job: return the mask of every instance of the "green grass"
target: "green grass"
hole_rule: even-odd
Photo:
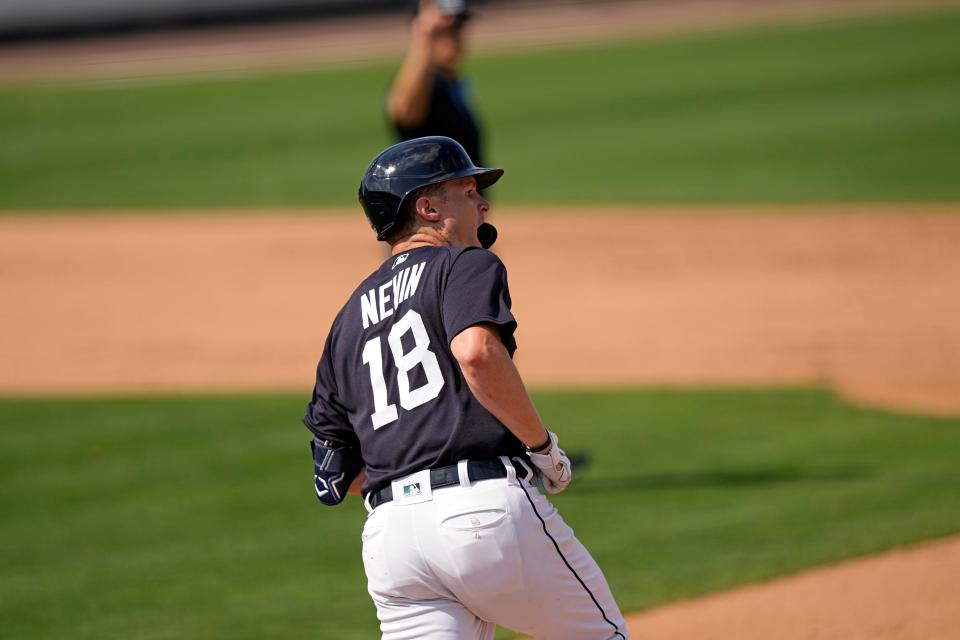
[[[757,28],[474,58],[469,68],[480,107],[491,133],[490,156],[509,171],[496,197],[502,203],[695,202],[956,201],[960,193],[960,8],[944,8],[798,25]],[[359,175],[371,157],[389,141],[382,104],[396,62],[358,69],[173,80],[167,83],[0,87],[0,209],[333,205],[353,205]]]
[[[333,510],[318,505],[313,495],[306,431],[298,423],[306,396],[240,396],[106,399],[2,399],[0,405],[0,613],[5,638],[231,638],[376,638],[376,620],[366,594],[359,552],[359,533],[364,513],[357,500]],[[536,399],[546,421],[559,432],[568,451],[589,451],[593,462],[555,502],[604,569],[624,610],[631,610],[915,541],[960,532],[960,422],[854,409],[817,390],[770,391],[702,391],[543,392]]]

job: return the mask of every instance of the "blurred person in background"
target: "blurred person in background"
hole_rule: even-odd
[[[465,28],[471,14],[466,0],[420,0],[418,12],[411,24],[409,50],[392,84],[387,101],[387,113],[398,140],[402,141],[425,136],[439,135],[449,137],[460,143],[477,166],[483,165],[481,128],[470,105],[468,86],[459,73],[465,45]]]

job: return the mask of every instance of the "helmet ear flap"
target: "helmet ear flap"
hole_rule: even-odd
[[[362,184],[359,197],[369,223],[377,235],[377,240],[384,240],[388,232],[394,227],[399,216],[399,209],[400,199],[387,192],[365,190]]]
[[[388,236],[390,232],[396,224],[395,222],[390,222],[379,228],[375,226],[371,225],[377,235],[377,241],[385,241]]]

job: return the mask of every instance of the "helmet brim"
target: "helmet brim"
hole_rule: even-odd
[[[477,185],[477,190],[482,190],[491,186],[499,180],[504,175],[504,170],[499,168],[481,168],[479,167],[466,174],[475,178]]]
[[[445,175],[422,186],[427,186],[440,184],[454,180],[470,177],[474,177],[476,181],[478,191],[488,188],[498,181],[504,174],[504,170],[500,168],[476,167],[472,167]]]

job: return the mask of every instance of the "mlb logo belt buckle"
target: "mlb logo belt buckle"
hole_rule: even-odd
[[[429,470],[423,470],[392,482],[391,485],[393,496],[393,501],[398,505],[419,503],[428,501],[432,499],[432,488]]]

